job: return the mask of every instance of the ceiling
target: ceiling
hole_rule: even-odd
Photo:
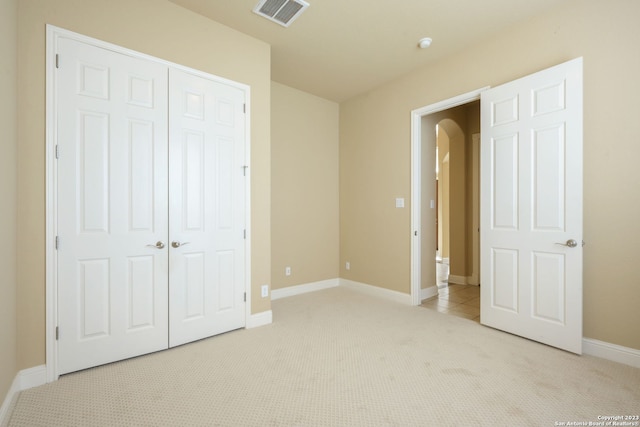
[[[259,0],[169,0],[174,3],[263,41],[271,45],[272,80],[336,102],[341,102],[405,74],[419,67],[425,66],[490,36],[506,27],[517,24],[556,6],[565,0],[307,0],[311,5],[287,29],[252,12]],[[431,37],[433,42],[430,48],[422,50],[417,45],[422,37]]]

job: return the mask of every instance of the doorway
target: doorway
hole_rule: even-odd
[[[431,185],[424,185],[423,165],[434,161],[428,149],[422,149],[429,134],[423,123],[423,117],[481,98],[482,147],[480,154],[482,167],[480,207],[483,233],[480,252],[482,275],[481,308],[482,324],[580,354],[582,346],[582,252],[580,242],[582,235],[582,92],[583,72],[582,58],[577,58],[495,87],[472,92],[412,111],[412,219],[411,296],[415,305],[437,293],[437,287],[428,284],[433,275],[425,274],[429,267],[422,259],[431,250],[423,243],[433,237],[427,225],[433,220],[434,203]]]
[[[420,305],[422,301],[438,295],[435,255],[439,245],[435,224],[437,220],[437,198],[442,199],[442,192],[438,192],[433,184],[437,179],[435,167],[424,166],[436,164],[436,124],[440,130],[448,127],[448,134],[461,142],[457,148],[462,148],[462,154],[458,153],[459,166],[463,171],[468,169],[473,150],[469,150],[469,155],[465,156],[464,148],[471,147],[472,143],[480,141],[472,136],[479,133],[479,106],[480,94],[487,89],[483,88],[416,110],[412,111],[412,201],[412,222],[413,228],[412,251],[412,271],[411,296],[413,305]],[[472,242],[469,233],[473,226],[473,211],[465,208],[473,204],[473,191],[468,191],[464,188],[472,188],[471,174],[467,177],[457,177],[453,186],[462,188],[457,200],[457,207],[454,213],[455,221],[464,225],[464,230],[456,230],[454,239],[459,239],[455,246],[454,260],[450,260],[450,269],[448,282],[463,285],[471,284],[474,274],[470,272],[473,267],[472,254],[476,251],[467,248],[467,241]],[[476,126],[468,126],[466,116],[475,115]],[[456,127],[461,128],[468,128],[467,132],[456,131]],[[466,138],[458,133],[466,133]],[[451,152],[448,160],[451,162]],[[443,152],[439,157],[444,158]]]
[[[473,214],[477,214],[479,200],[473,197],[474,182],[478,178],[472,173],[478,169],[474,163],[479,162],[479,157],[475,156],[472,144],[476,142],[480,124],[479,101],[474,101],[459,106],[432,113],[422,118],[423,128],[428,134],[423,140],[423,147],[426,151],[435,152],[435,198],[436,250],[431,262],[435,262],[435,283],[437,287],[437,297],[432,297],[422,303],[423,307],[469,319],[479,321],[480,309],[480,297],[477,282],[473,277],[478,275],[474,268],[478,266],[479,253],[473,245],[477,232],[474,222]],[[422,244],[426,255],[431,252],[429,246]],[[428,169],[428,164],[423,164],[423,171]],[[426,184],[428,177],[424,176],[422,181]]]

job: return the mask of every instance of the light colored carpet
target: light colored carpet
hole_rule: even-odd
[[[597,422],[599,416],[640,415],[640,370],[589,356],[577,356],[457,318],[418,307],[409,307],[343,288],[335,288],[273,302],[274,324],[265,327],[232,332],[182,347],[61,377],[57,382],[21,392],[14,406],[9,426],[407,426],[554,426],[555,422]]]

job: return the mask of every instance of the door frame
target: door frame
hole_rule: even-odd
[[[45,168],[45,330],[46,382],[56,381],[59,377],[56,334],[58,298],[56,237],[57,233],[57,177],[56,150],[57,141],[56,80],[56,52],[59,38],[68,38],[97,47],[164,65],[168,68],[179,69],[242,90],[245,95],[245,163],[246,167],[245,192],[245,224],[247,235],[245,241],[245,291],[246,295],[245,312],[245,326],[250,325],[251,309],[251,178],[251,127],[250,86],[142,53],[47,24],[46,29],[46,87]]]
[[[421,246],[422,236],[421,224],[422,210],[421,206],[422,176],[422,117],[475,101],[480,100],[481,93],[490,88],[488,86],[416,109],[411,111],[411,230],[412,234],[411,247],[411,305],[420,305],[422,300],[437,295],[437,284],[422,291],[421,286],[422,273],[421,262],[422,250]]]
[[[472,267],[472,275],[467,277],[468,285],[480,285],[480,195],[480,149],[481,137],[480,133],[471,134],[472,142],[471,165],[472,183],[472,207],[472,239],[471,243],[473,248]]]

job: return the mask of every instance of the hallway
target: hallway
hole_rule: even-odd
[[[461,285],[453,284],[439,289],[438,296],[422,302],[421,306],[432,310],[473,320],[480,323],[480,287],[472,285]]]

